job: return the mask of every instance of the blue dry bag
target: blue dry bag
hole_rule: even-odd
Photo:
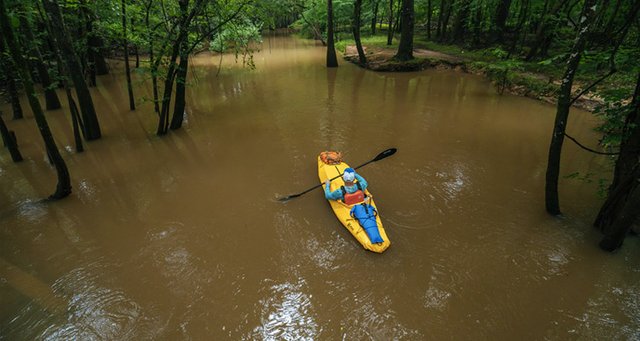
[[[359,223],[363,228],[372,243],[381,243],[384,241],[380,235],[376,220],[377,212],[375,208],[371,205],[364,203],[358,204],[353,207],[350,212],[351,216],[357,219]]]

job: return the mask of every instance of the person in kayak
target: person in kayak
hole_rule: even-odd
[[[345,185],[338,189],[332,192],[330,189],[330,179],[325,180],[325,196],[327,200],[343,200],[344,204],[352,205],[365,200],[365,191],[368,185],[367,181],[363,177],[356,173],[354,169],[349,167],[344,170],[343,177]]]

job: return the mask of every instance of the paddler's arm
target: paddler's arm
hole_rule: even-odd
[[[366,189],[368,185],[367,181],[361,176],[357,173],[355,173],[355,177],[358,181],[359,182],[361,187],[363,191],[366,190]]]
[[[332,192],[330,190],[330,181],[328,178],[325,182],[325,198],[328,200],[341,200],[343,195],[341,190],[339,189],[336,190]]]

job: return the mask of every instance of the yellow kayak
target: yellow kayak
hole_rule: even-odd
[[[350,212],[353,205],[347,205],[341,201],[329,200],[331,206],[338,219],[365,249],[378,253],[384,252],[391,244],[387,236],[379,215],[375,216],[380,235],[384,241],[381,243],[372,244],[367,234],[356,219],[350,216]],[[318,156],[318,171],[320,182],[324,183],[326,179],[332,179],[343,173],[345,169],[350,166],[343,162],[333,165],[325,164]],[[343,177],[339,177],[331,181],[330,189],[333,191],[344,185]],[[367,197],[365,201],[377,209],[370,192],[366,189],[365,193]]]

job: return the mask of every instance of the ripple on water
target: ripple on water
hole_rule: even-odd
[[[147,232],[147,245],[140,250],[139,257],[142,261],[140,267],[153,266],[167,281],[164,285],[180,298],[192,300],[203,296],[203,291],[213,280],[214,274],[204,265],[204,261],[191,252],[189,246],[193,241],[186,233],[185,224],[178,222],[172,222]]]
[[[242,339],[249,340],[259,339],[264,340],[314,340],[318,338],[319,328],[315,315],[311,301],[311,296],[303,292],[304,281],[296,283],[284,283],[271,286],[269,294],[263,295],[267,297],[259,301],[260,310],[260,316],[261,325],[255,328],[250,335]]]
[[[317,230],[318,225],[313,225],[304,219],[294,219],[289,211],[283,208],[280,212],[276,213],[274,217],[274,225],[279,227],[277,231],[278,236],[284,249],[283,256],[289,258],[296,258],[284,262],[287,264],[300,264],[301,261],[311,262],[321,269],[326,270],[334,271],[342,267],[343,263],[340,262],[347,251],[348,240],[336,233],[330,233],[331,239],[319,240],[320,236],[314,234],[320,232],[330,234],[327,229]]]
[[[356,296],[353,304],[347,304],[344,306],[355,307],[356,309],[347,313],[345,319],[341,321],[341,328],[344,332],[343,337],[344,340],[398,340],[406,338],[409,339],[424,339],[424,335],[419,331],[407,327],[402,324],[399,318],[396,317],[395,312],[389,309],[384,309],[390,304],[391,298],[385,297],[378,300],[372,295],[366,294],[363,296]]]
[[[48,215],[49,211],[47,206],[43,203],[30,200],[25,200],[17,204],[17,211],[19,218],[30,224],[37,224],[45,220]]]
[[[81,179],[78,184],[76,194],[79,199],[85,204],[90,203],[94,204],[98,202],[98,196],[99,191],[95,184],[92,183],[86,179]]]
[[[68,297],[68,303],[66,321],[49,326],[39,337],[45,340],[135,340],[140,338],[158,336],[160,331],[154,320],[145,315],[140,305],[130,298],[121,290],[110,288],[100,283],[106,279],[100,278],[108,266],[101,262],[95,262],[84,267],[76,268],[57,280],[53,286],[54,292]]]
[[[450,297],[451,297],[451,293],[445,290],[434,287],[429,287],[426,291],[424,297],[424,304],[425,308],[438,310],[442,311],[446,306]]]

